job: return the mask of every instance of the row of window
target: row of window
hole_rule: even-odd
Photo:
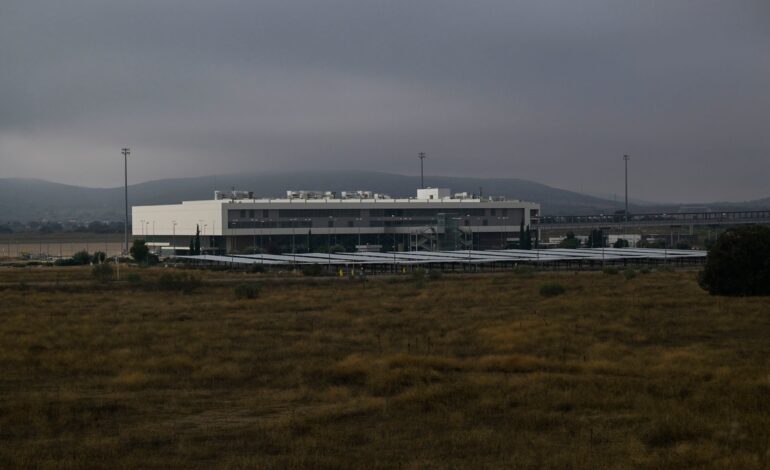
[[[438,209],[369,209],[369,217],[435,217],[440,214],[450,214],[454,216],[463,216],[482,217],[486,215],[485,209],[464,209],[460,212],[450,212]],[[278,218],[295,219],[308,218],[360,218],[363,210],[353,209],[279,209]],[[230,210],[229,219],[241,219],[270,218],[270,212],[267,208],[262,210]],[[497,209],[488,209],[490,216],[508,217],[508,208]]]
[[[384,220],[371,220],[365,225],[357,225],[354,220],[349,220],[344,223],[330,219],[326,223],[320,226],[333,227],[346,227],[350,228],[361,227],[395,227],[412,226],[417,227],[432,226],[436,225],[436,219],[406,219]],[[296,219],[294,220],[268,221],[233,220],[229,222],[228,227],[232,229],[256,229],[279,228],[310,228],[314,226],[312,219]],[[490,222],[486,219],[482,219],[482,226],[488,226]],[[462,225],[466,226],[470,226],[470,220],[464,219]]]

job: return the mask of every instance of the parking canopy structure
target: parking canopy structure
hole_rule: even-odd
[[[453,269],[464,266],[487,266],[503,268],[524,264],[560,266],[588,266],[667,263],[690,264],[701,262],[706,258],[708,252],[693,250],[626,248],[590,248],[592,249],[502,250],[484,250],[385,252],[252,254],[220,256],[214,255],[178,256],[179,259],[202,263],[240,265],[286,266],[316,264],[330,267],[368,265],[382,269],[394,268],[398,266],[419,266],[434,267],[438,265],[442,269]]]

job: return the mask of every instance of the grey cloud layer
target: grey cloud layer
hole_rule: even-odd
[[[764,175],[770,173],[770,87],[770,5],[765,1],[705,2],[529,1],[198,1],[5,1],[0,7],[0,176],[35,176],[88,185],[119,184],[120,168],[114,163],[119,146],[132,145],[135,155],[134,178],[141,179],[265,169],[364,168],[413,173],[416,151],[429,151],[432,173],[529,178],[571,189],[610,193],[622,189],[620,154],[632,153],[632,188],[639,198],[682,201],[755,198],[770,195]]]

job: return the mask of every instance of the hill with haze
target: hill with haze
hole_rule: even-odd
[[[210,199],[216,189],[224,190],[232,188],[253,191],[257,196],[283,197],[287,189],[330,190],[335,191],[365,189],[400,197],[413,196],[420,183],[420,177],[378,172],[348,171],[319,172],[259,173],[156,180],[129,186],[129,204],[134,205],[177,203],[183,200]],[[122,220],[123,202],[123,188],[91,188],[68,185],[33,179],[8,178],[0,180],[0,221],[59,220]],[[454,192],[464,191],[477,193],[482,190],[484,195],[502,196],[541,203],[543,215],[610,213],[622,208],[622,203],[552,187],[532,181],[516,179],[426,176],[426,185],[436,187],[448,187]],[[678,204],[654,205],[631,204],[630,210],[638,212],[676,209]],[[745,204],[727,203],[721,205],[734,208],[770,205],[770,198]]]

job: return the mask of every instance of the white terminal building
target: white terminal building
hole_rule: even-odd
[[[132,233],[135,238],[141,238],[165,254],[172,250],[181,255],[187,252],[191,240],[199,230],[202,251],[209,253],[273,252],[278,253],[324,251],[333,246],[344,251],[392,251],[479,249],[499,249],[511,246],[518,241],[522,227],[529,229],[539,216],[540,204],[497,197],[482,197],[467,193],[451,193],[449,189],[441,188],[418,189],[414,198],[395,198],[369,191],[345,191],[340,193],[319,191],[287,191],[286,198],[255,198],[251,191],[216,191],[212,200],[190,201],[169,205],[136,206],[132,207]]]

